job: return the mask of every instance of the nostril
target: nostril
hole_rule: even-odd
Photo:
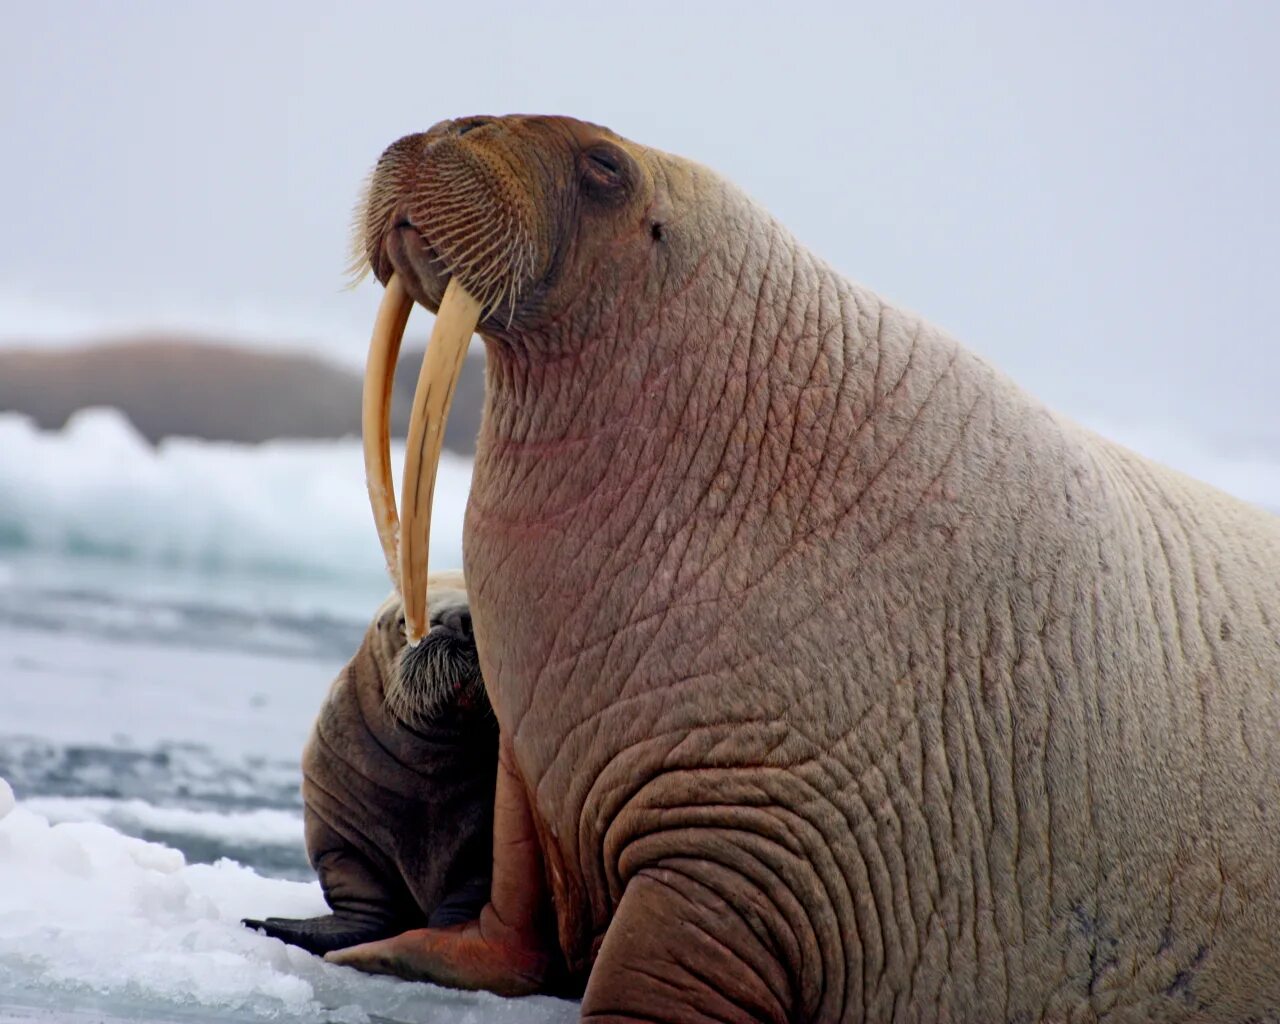
[[[463,136],[473,130],[487,125],[489,121],[482,119],[469,120],[458,125],[457,132],[458,136]]]
[[[441,618],[441,625],[459,637],[468,640],[472,639],[472,619],[468,608],[453,608],[445,612]]]

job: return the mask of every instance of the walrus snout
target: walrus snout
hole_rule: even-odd
[[[411,297],[433,311],[439,307],[449,277],[456,274],[488,315],[510,316],[524,294],[547,272],[551,250],[548,212],[540,198],[547,193],[549,170],[530,157],[529,147],[520,144],[500,119],[471,117],[439,123],[427,132],[405,136],[388,147],[379,158],[356,218],[356,249],[384,286],[394,271],[400,274]]]
[[[446,288],[452,276],[444,260],[419,227],[405,213],[394,220],[372,257],[374,275],[385,285],[392,274],[399,272],[406,290],[414,301],[428,309],[438,310]]]
[[[418,645],[404,647],[397,661],[394,672],[385,685],[387,708],[394,717],[411,727],[420,728],[438,721],[448,714],[489,713],[489,706],[480,672],[477,649],[470,628],[470,613],[465,609],[450,609],[450,622],[434,624]]]
[[[442,613],[440,619],[440,626],[460,642],[474,644],[471,615],[468,607],[460,606],[454,606]]]
[[[381,155],[356,216],[358,267],[372,268],[387,289],[372,336],[365,378],[362,424],[369,495],[388,570],[406,604],[407,642],[416,646],[423,632],[431,502],[445,421],[467,343],[480,320],[505,314],[509,324],[525,292],[546,275],[554,245],[548,244],[550,217],[546,204],[536,200],[537,161],[493,140],[508,133],[493,131],[487,118],[469,118],[397,140]],[[401,509],[398,514],[390,474],[389,437],[390,405],[395,364],[408,315],[415,300],[438,313],[421,371],[407,439]]]
[[[384,698],[391,717],[413,729],[471,722],[476,716],[489,717],[492,711],[485,694],[467,594],[460,573],[435,573],[429,578],[426,629],[419,643],[410,647],[405,641],[406,626],[404,605],[393,598],[383,605],[375,621],[380,640]]]

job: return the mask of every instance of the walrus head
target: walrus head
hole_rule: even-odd
[[[386,665],[383,687],[388,712],[405,726],[416,729],[426,728],[446,715],[465,719],[491,714],[481,675],[467,595],[461,572],[431,574],[427,600],[428,628],[420,643],[412,648],[404,644],[405,620],[402,602],[393,596],[378,613],[379,660]]]
[[[568,329],[582,338],[621,313],[608,299],[651,286],[656,262],[666,277],[680,274],[682,261],[671,246],[669,191],[677,185],[659,155],[598,126],[566,118],[512,116],[501,118],[473,117],[443,122],[426,132],[399,139],[382,154],[357,215],[358,263],[387,287],[371,344],[365,383],[364,433],[369,491],[388,565],[405,601],[408,643],[414,646],[425,631],[425,579],[432,490],[445,420],[467,342],[477,327],[489,341],[556,356]],[[399,523],[390,479],[389,416],[392,373],[408,314],[414,301],[438,313],[411,416]],[[575,322],[563,323],[569,309]]]

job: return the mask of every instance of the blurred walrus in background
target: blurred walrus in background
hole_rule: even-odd
[[[306,846],[333,914],[309,919],[270,918],[245,924],[318,954],[394,934],[421,925],[443,926],[475,918],[489,895],[492,818],[497,760],[497,728],[482,684],[462,573],[436,573],[428,579],[429,630],[418,647],[405,651],[402,603],[393,597],[379,609],[356,654],[336,678],[323,704],[303,756]]]

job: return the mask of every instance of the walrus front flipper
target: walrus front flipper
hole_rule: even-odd
[[[304,949],[318,956],[347,947],[390,937],[400,931],[394,923],[370,921],[337,913],[305,919],[291,919],[274,917],[263,920],[245,919],[241,921],[245,926]]]

